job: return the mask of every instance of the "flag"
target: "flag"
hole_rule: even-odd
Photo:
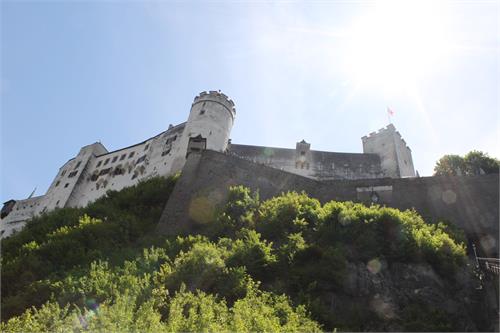
[[[387,111],[388,115],[393,116],[394,115],[394,111],[392,110],[388,107],[387,106]]]

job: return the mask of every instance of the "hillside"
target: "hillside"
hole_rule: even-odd
[[[118,192],[108,192],[107,196],[82,209],[61,209],[32,220],[23,231],[2,242],[2,332],[49,331],[330,331],[334,330],[365,331],[462,331],[487,330],[484,303],[474,292],[474,280],[466,261],[466,249],[459,233],[442,224],[428,225],[416,212],[350,203],[329,202],[323,205],[304,194],[289,192],[262,202],[256,194],[241,186],[231,188],[228,202],[213,221],[199,228],[190,235],[166,237],[154,234],[155,227],[177,178],[155,178]]]

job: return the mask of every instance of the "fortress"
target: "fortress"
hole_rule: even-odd
[[[119,190],[153,176],[168,176],[183,170],[158,224],[158,231],[166,234],[187,231],[193,224],[208,222],[210,213],[223,203],[229,186],[240,184],[259,190],[264,199],[288,190],[304,191],[324,202],[329,200],[354,201],[381,204],[402,209],[414,208],[430,222],[444,219],[452,222],[465,230],[468,236],[477,240],[486,252],[498,254],[498,175],[472,177],[415,177],[411,150],[392,124],[378,131],[362,137],[363,153],[337,153],[311,150],[311,144],[303,140],[296,143],[295,149],[289,149],[244,145],[231,143],[230,135],[236,114],[234,102],[220,91],[201,92],[193,101],[188,120],[138,144],[110,152],[100,142],[82,147],[77,155],[61,167],[45,195],[21,200],[6,201],[1,211],[0,237],[4,238],[21,229],[30,218],[61,207],[82,207],[106,194],[107,190]]]
[[[57,208],[84,206],[102,196],[109,190],[118,190],[135,184],[143,179],[156,176],[167,176],[181,171],[190,153],[205,150],[210,150],[230,154],[254,162],[317,180],[358,179],[389,177],[411,177],[415,175],[410,149],[392,124],[376,133],[363,137],[363,153],[337,153],[311,150],[311,145],[303,140],[297,143],[295,149],[289,149],[231,144],[230,135],[236,114],[234,102],[220,91],[201,92],[194,100],[187,121],[175,126],[170,125],[166,131],[137,144],[110,152],[99,142],[82,147],[77,155],[62,165],[45,195],[19,200],[10,200],[4,203],[1,213],[1,237],[6,237],[21,229],[28,219]]]

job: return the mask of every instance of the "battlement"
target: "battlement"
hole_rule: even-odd
[[[225,106],[233,115],[233,117],[236,112],[235,105],[233,101],[226,95],[223,93],[219,91],[204,91],[199,94],[199,95],[195,97],[192,105],[194,105],[201,102],[207,101],[211,101],[219,103]]]
[[[375,132],[372,132],[368,135],[361,138],[364,144],[367,140],[375,138],[379,136],[391,133],[396,134],[398,138],[402,141],[403,144],[406,148],[411,150],[408,146],[405,141],[402,137],[400,133],[396,129],[394,125],[390,124],[383,128],[382,128]]]
[[[389,132],[398,134],[401,138],[401,135],[396,130],[393,124],[390,124],[383,128],[382,128],[375,132],[371,132],[369,135],[361,137],[363,142],[369,139],[380,135],[383,134],[389,133]]]

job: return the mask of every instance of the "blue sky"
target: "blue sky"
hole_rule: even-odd
[[[483,150],[493,156],[500,157],[498,136],[500,72],[499,6],[497,1],[415,2],[334,1],[292,2],[269,3],[261,1],[236,2],[68,1],[1,1],[1,200],[26,198],[37,186],[37,196],[44,193],[61,165],[77,154],[81,146],[100,140],[110,151],[133,144],[186,120],[192,100],[200,91],[221,89],[236,102],[237,118],[231,134],[234,143],[262,145],[293,148],[298,140],[304,139],[312,144],[312,149],[347,152],[362,152],[361,137],[388,124],[386,107],[395,111],[393,122],[412,149],[415,167],[421,175],[431,175],[435,161],[445,154],[464,154],[473,149]]]

